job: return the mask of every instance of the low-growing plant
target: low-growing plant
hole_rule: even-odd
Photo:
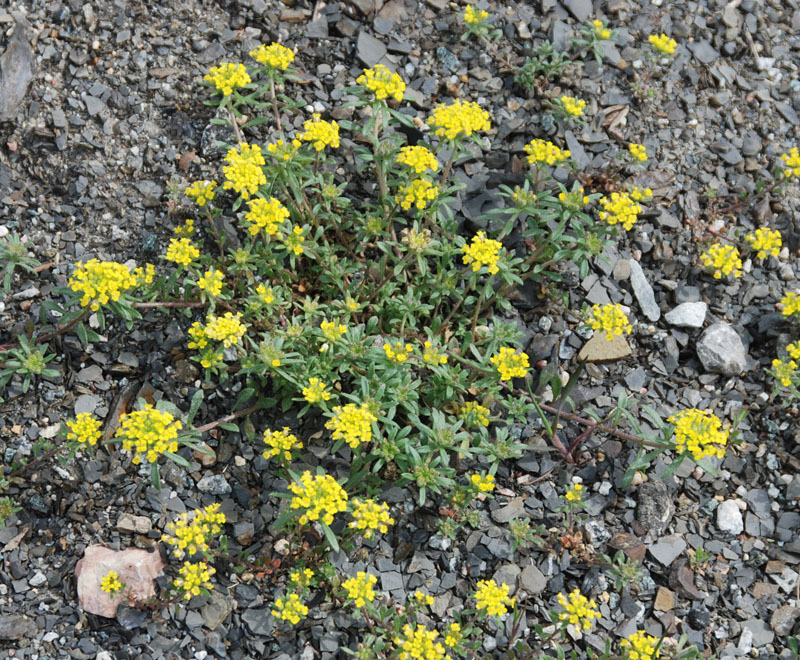
[[[28,255],[29,245],[25,239],[21,237],[15,232],[11,232],[0,239],[0,262],[3,266],[2,277],[2,287],[6,294],[10,292],[14,273],[16,269],[20,269],[29,273],[36,273],[38,268],[42,264],[35,258]]]

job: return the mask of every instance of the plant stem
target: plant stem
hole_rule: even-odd
[[[43,454],[22,465],[13,471],[4,478],[9,480],[22,474],[34,466],[53,457],[65,447],[62,446],[58,446],[49,450]]]
[[[275,85],[274,77],[270,74],[270,87],[271,97],[273,109],[275,115],[277,130],[282,133],[282,127],[280,113],[278,107]]]
[[[632,442],[636,444],[654,448],[664,448],[664,444],[641,439],[633,435],[596,422],[595,420],[587,419],[564,411],[545,403],[539,403],[540,407],[546,411],[558,415],[563,418],[568,420],[588,427],[592,427],[590,431],[597,431],[610,434],[624,440]]]
[[[34,343],[38,344],[47,342],[56,337],[67,332],[84,320],[91,310],[88,306],[73,320],[63,325],[58,327],[52,332],[33,338]],[[13,349],[19,347],[19,343],[15,342],[15,343],[0,345],[0,351]]]
[[[237,140],[237,145],[243,143],[244,141],[243,137],[240,130],[239,126],[232,108],[229,107],[228,110],[231,123],[233,129]]]
[[[379,156],[380,146],[379,135],[381,124],[382,107],[379,105],[374,105],[375,113],[373,128],[373,156],[375,164],[376,172],[379,188],[380,197],[384,197],[388,195],[388,188],[382,162]]]
[[[227,423],[256,411],[260,408],[260,404],[256,403],[242,410],[230,414],[226,416],[204,425],[196,428],[194,430],[202,433],[210,430],[222,424]]]

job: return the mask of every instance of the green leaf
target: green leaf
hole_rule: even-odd
[[[239,432],[239,427],[237,424],[230,422],[220,423],[219,427],[227,431],[232,432]]]
[[[190,407],[187,417],[187,425],[192,426],[195,418],[195,417],[204,398],[204,393],[202,389],[198,389],[193,396],[191,400]]]
[[[160,477],[160,471],[158,463],[155,462],[151,464],[150,474],[151,480],[152,485],[159,491],[162,489]]]
[[[338,552],[340,549],[338,541],[335,535],[328,525],[324,522],[320,520],[320,524],[323,530],[323,532],[329,545],[334,552]]]
[[[182,467],[186,468],[190,467],[190,462],[181,456],[177,454],[170,452],[165,452],[165,455],[172,461],[176,464]]]

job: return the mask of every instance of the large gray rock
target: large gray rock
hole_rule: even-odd
[[[660,320],[661,312],[656,302],[653,289],[646,277],[638,261],[630,259],[630,275],[632,288],[643,313],[649,320],[654,322]]]
[[[744,527],[742,512],[734,500],[725,500],[716,509],[717,526],[719,530],[733,535],[737,535],[743,531]]]
[[[729,324],[720,322],[713,325],[706,329],[698,342],[696,348],[698,356],[706,371],[718,373],[728,376],[737,375],[747,369],[747,357],[744,345],[740,337]]]
[[[686,302],[679,305],[665,315],[666,321],[671,325],[678,327],[686,327],[701,328],[704,322],[707,310],[707,304],[704,302]]]

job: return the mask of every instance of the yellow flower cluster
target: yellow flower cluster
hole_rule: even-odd
[[[445,636],[445,645],[452,648],[459,644],[463,638],[461,626],[457,623],[454,622],[449,625]]]
[[[235,344],[243,337],[247,330],[247,326],[241,322],[242,315],[239,313],[226,312],[223,316],[218,316],[211,314],[207,317],[204,333],[207,338],[222,342],[225,348],[231,347]]]
[[[336,121],[329,122],[321,119],[321,114],[315,113],[312,118],[304,122],[304,132],[298,136],[301,141],[308,142],[312,142],[314,147],[318,152],[323,150],[327,147],[337,148],[340,146],[339,127]]]
[[[113,597],[114,596],[123,589],[123,585],[119,580],[119,575],[117,572],[112,570],[107,573],[101,580],[101,590]]]
[[[215,567],[209,566],[206,562],[194,563],[185,560],[183,565],[179,570],[179,575],[173,582],[173,586],[176,590],[184,592],[184,599],[189,600],[194,596],[200,595],[202,590],[209,590],[213,589],[213,585],[210,580],[212,575],[216,573]]]
[[[796,292],[788,292],[781,300],[782,309],[781,312],[783,316],[791,316],[795,314],[800,315],[800,291]]]
[[[267,287],[263,284],[259,284],[256,288],[256,293],[258,296],[260,301],[267,305],[274,303],[276,298],[272,287]]]
[[[779,359],[774,359],[772,362],[775,378],[784,386],[789,388],[792,384],[792,380],[796,373],[798,365],[795,360],[791,360],[783,361]]]
[[[244,218],[251,224],[248,228],[249,233],[254,236],[262,229],[269,235],[274,235],[278,230],[279,225],[285,220],[289,218],[289,212],[281,202],[273,197],[268,198],[270,199],[258,198],[254,199],[248,202],[249,210]]]
[[[488,473],[483,475],[476,474],[472,474],[470,478],[471,484],[481,492],[489,492],[493,491],[496,485],[494,476]]]
[[[341,584],[346,591],[348,598],[352,599],[357,607],[364,607],[367,602],[372,602],[376,596],[373,588],[377,581],[377,577],[360,570],[357,575],[346,580]]]
[[[420,590],[416,590],[413,595],[416,601],[422,606],[433,606],[434,602],[434,598],[430,595],[425,593]]]
[[[690,452],[695,461],[708,457],[716,456],[723,459],[729,436],[728,430],[722,428],[722,423],[718,417],[712,413],[694,408],[684,410],[669,417],[667,421],[675,425],[674,434],[674,440],[678,453]]]
[[[122,449],[135,452],[132,462],[138,465],[144,457],[151,463],[155,463],[164,452],[176,453],[178,449],[177,436],[182,427],[182,423],[169,412],[157,410],[148,404],[141,410],[131,412],[122,418],[120,427],[115,434],[115,438],[121,440]]]
[[[746,235],[745,239],[757,253],[758,259],[764,259],[769,255],[774,257],[778,257],[782,244],[782,238],[780,232],[766,227],[762,227]]]
[[[623,192],[613,192],[610,197],[602,197],[599,201],[604,210],[599,212],[600,219],[611,225],[621,224],[627,232],[631,229],[638,219],[638,214],[642,211],[642,207],[636,202],[630,194]]]
[[[709,249],[700,256],[700,261],[705,267],[713,271],[713,275],[716,280],[732,274],[735,278],[742,276],[742,261],[737,247],[733,245],[727,245],[718,243],[709,247]]]
[[[418,210],[422,210],[426,208],[429,202],[435,199],[439,191],[438,186],[433,185],[427,178],[418,178],[399,188],[398,193],[395,197],[396,202],[405,210],[409,210],[414,204]]]
[[[101,262],[97,259],[93,259],[81,265],[76,264],[76,269],[71,276],[68,284],[70,289],[77,293],[83,293],[80,303],[82,307],[90,306],[93,312],[110,301],[118,301],[121,294],[136,286],[139,282],[136,277],[125,265],[115,262]]]
[[[591,629],[593,619],[599,619],[600,615],[594,600],[589,600],[579,592],[576,588],[567,598],[562,594],[558,594],[558,601],[565,611],[559,614],[559,620],[585,630]]]
[[[66,436],[68,440],[74,440],[82,444],[87,443],[92,446],[96,445],[101,436],[101,422],[89,413],[79,413],[74,420],[70,420],[65,423],[70,432]]]
[[[646,162],[648,159],[645,146],[641,144],[635,143],[628,143],[628,149],[633,159],[640,162]]]
[[[304,251],[303,243],[305,239],[303,227],[298,226],[293,226],[291,233],[287,235],[284,242],[287,252],[290,252],[297,256],[301,255]]]
[[[294,625],[298,624],[308,613],[308,607],[303,604],[298,594],[292,593],[285,597],[276,599],[275,608],[271,612],[273,616],[281,620],[288,621]]]
[[[551,166],[570,159],[571,155],[570,150],[562,150],[551,142],[537,138],[533,140],[523,148],[528,155],[527,159],[530,165],[536,165],[540,163],[544,163]]]
[[[290,143],[284,143],[283,139],[278,139],[277,141],[268,145],[267,150],[273,157],[284,162],[288,162],[297,152],[302,143],[299,140],[295,139]]]
[[[582,499],[582,492],[583,488],[582,484],[578,483],[568,488],[564,496],[568,502],[576,503],[580,503]]]
[[[192,261],[200,256],[200,253],[189,238],[171,238],[165,258],[170,261],[176,263],[185,267],[190,265]]]
[[[217,186],[216,181],[196,181],[186,188],[185,194],[196,202],[200,207],[204,207],[206,204],[214,199]]]
[[[381,100],[391,97],[398,101],[402,100],[406,85],[400,76],[381,64],[377,64],[371,69],[365,69],[362,75],[357,78],[356,82],[375,94],[376,99]]]
[[[397,340],[393,346],[390,342],[384,343],[382,347],[387,358],[392,361],[398,363],[402,363],[406,361],[408,357],[413,351],[413,347],[409,344],[405,343],[401,340]]]
[[[240,63],[236,64],[232,63],[222,63],[218,66],[211,68],[209,74],[203,77],[207,82],[211,82],[224,96],[228,96],[232,94],[235,88],[243,87],[252,82],[251,78],[247,72],[246,66]]]
[[[285,71],[293,61],[295,56],[292,50],[278,43],[273,42],[268,46],[262,43],[255,49],[250,51],[248,54],[261,64],[276,70]]]
[[[246,199],[255,194],[260,186],[266,184],[266,177],[262,168],[265,163],[260,146],[240,143],[237,148],[231,148],[227,153],[224,161],[228,164],[222,167],[226,178],[224,189],[232,189]]]
[[[660,657],[660,649],[656,647],[660,644],[658,639],[648,634],[643,630],[639,630],[620,642],[621,648],[626,655],[626,660],[655,660]]]
[[[593,26],[596,37],[601,40],[608,40],[611,36],[611,30],[606,27],[603,21],[597,19],[593,21]]]
[[[302,394],[306,401],[312,404],[321,401],[328,401],[331,397],[331,392],[327,389],[327,385],[318,378],[313,377],[308,379],[308,386],[302,389]]]
[[[489,408],[483,406],[474,401],[468,401],[460,411],[460,417],[468,426],[474,424],[481,425],[488,428],[489,422]]]
[[[649,43],[659,51],[669,55],[674,54],[677,46],[677,42],[663,33],[659,35],[650,35],[648,38]]]
[[[560,98],[561,103],[565,111],[570,115],[576,117],[583,115],[586,104],[584,100],[577,99],[563,94]]]
[[[465,10],[464,17],[463,17],[466,24],[470,25],[474,25],[482,23],[488,19],[489,14],[484,10],[478,9],[477,11],[473,5],[468,5]]]
[[[515,604],[515,599],[509,596],[509,585],[504,583],[498,584],[493,580],[480,580],[477,585],[477,589],[475,595],[478,610],[484,610],[488,616],[501,616],[507,613],[508,608],[513,608]]]
[[[195,229],[194,224],[194,219],[189,218],[185,220],[184,224],[176,226],[172,231],[179,237],[187,237],[193,234]]]
[[[290,505],[292,509],[305,509],[299,520],[302,525],[310,521],[321,520],[327,525],[332,524],[335,514],[347,510],[347,494],[334,478],[328,474],[312,475],[309,471],[305,471],[301,476],[299,483],[293,483],[288,486],[289,490],[296,496],[292,498]]]
[[[652,197],[652,189],[648,188],[639,188],[638,186],[634,186],[629,192],[630,196],[633,200],[637,202],[644,201],[649,201]]]
[[[265,460],[281,454],[283,459],[287,461],[292,459],[292,451],[302,449],[303,445],[301,441],[294,435],[290,433],[289,427],[285,427],[280,431],[266,430],[263,435],[263,440],[267,448],[262,454]]]
[[[433,366],[446,364],[448,361],[447,355],[440,353],[438,348],[430,341],[425,340],[423,347],[423,361],[427,364]]]
[[[585,196],[583,187],[580,187],[575,190],[568,192],[561,192],[558,196],[559,201],[566,207],[573,210],[578,210],[582,208],[591,201],[589,196]]]
[[[632,327],[621,305],[613,303],[608,303],[604,304],[595,304],[589,311],[589,317],[586,321],[594,331],[604,331],[609,342],[617,336],[621,336],[632,332]]]
[[[800,360],[800,341],[796,341],[798,342],[791,343],[786,346],[786,350],[792,359],[796,360]]]
[[[423,146],[406,146],[401,148],[396,160],[397,163],[408,165],[416,174],[422,174],[428,170],[437,171],[439,167],[438,161],[433,153],[427,148]]]
[[[788,178],[793,177],[800,177],[800,150],[796,147],[792,147],[789,152],[789,153],[781,155],[781,159],[787,167],[783,172],[784,176]]]
[[[199,553],[204,554],[208,552],[211,539],[222,532],[222,525],[227,521],[224,513],[219,512],[220,504],[216,503],[194,511],[182,513],[172,522],[167,525],[166,531],[160,539],[167,544],[174,547],[173,554],[176,558],[181,559],[187,554],[191,556]]]
[[[213,296],[218,296],[221,292],[224,279],[224,273],[213,268],[212,268],[204,272],[203,276],[199,278],[197,283],[199,288]]]
[[[329,341],[334,343],[347,333],[347,328],[344,324],[340,324],[332,321],[321,321],[320,328],[324,336]]]
[[[451,104],[438,104],[428,119],[428,123],[434,130],[435,135],[451,140],[464,136],[469,136],[478,131],[487,131],[491,129],[489,113],[481,108],[476,102],[464,102],[459,99]]]
[[[428,630],[425,626],[406,624],[403,628],[403,635],[394,639],[394,643],[397,645],[399,653],[397,656],[398,660],[443,660],[446,656],[445,649],[443,645],[437,641],[439,634],[434,630]]]
[[[485,266],[490,274],[495,274],[499,272],[499,268],[498,264],[502,247],[502,243],[496,240],[487,238],[485,232],[479,231],[473,238],[469,245],[465,244],[462,248],[463,255],[462,259],[463,263],[467,265],[471,264],[473,272],[478,272],[481,268]]]
[[[502,347],[498,353],[490,358],[490,362],[496,367],[502,380],[510,380],[513,378],[524,378],[527,374],[527,370],[529,366],[529,360],[528,355],[524,353],[520,353],[513,349],[506,347]]]
[[[381,533],[387,533],[389,525],[393,525],[395,521],[389,514],[389,506],[384,502],[379,503],[371,499],[366,500],[355,500],[353,514],[354,520],[348,524],[351,529],[361,530],[365,530],[363,536],[367,539],[372,539],[375,529]]]
[[[314,572],[308,568],[295,570],[290,571],[290,581],[296,585],[302,588],[310,586],[312,578],[314,577]]]
[[[342,407],[338,406],[333,408],[333,417],[326,422],[325,427],[333,431],[332,436],[333,440],[344,439],[351,448],[355,449],[362,443],[369,443],[372,439],[372,423],[377,421],[377,417],[371,413],[366,404],[357,405],[352,402]]]

